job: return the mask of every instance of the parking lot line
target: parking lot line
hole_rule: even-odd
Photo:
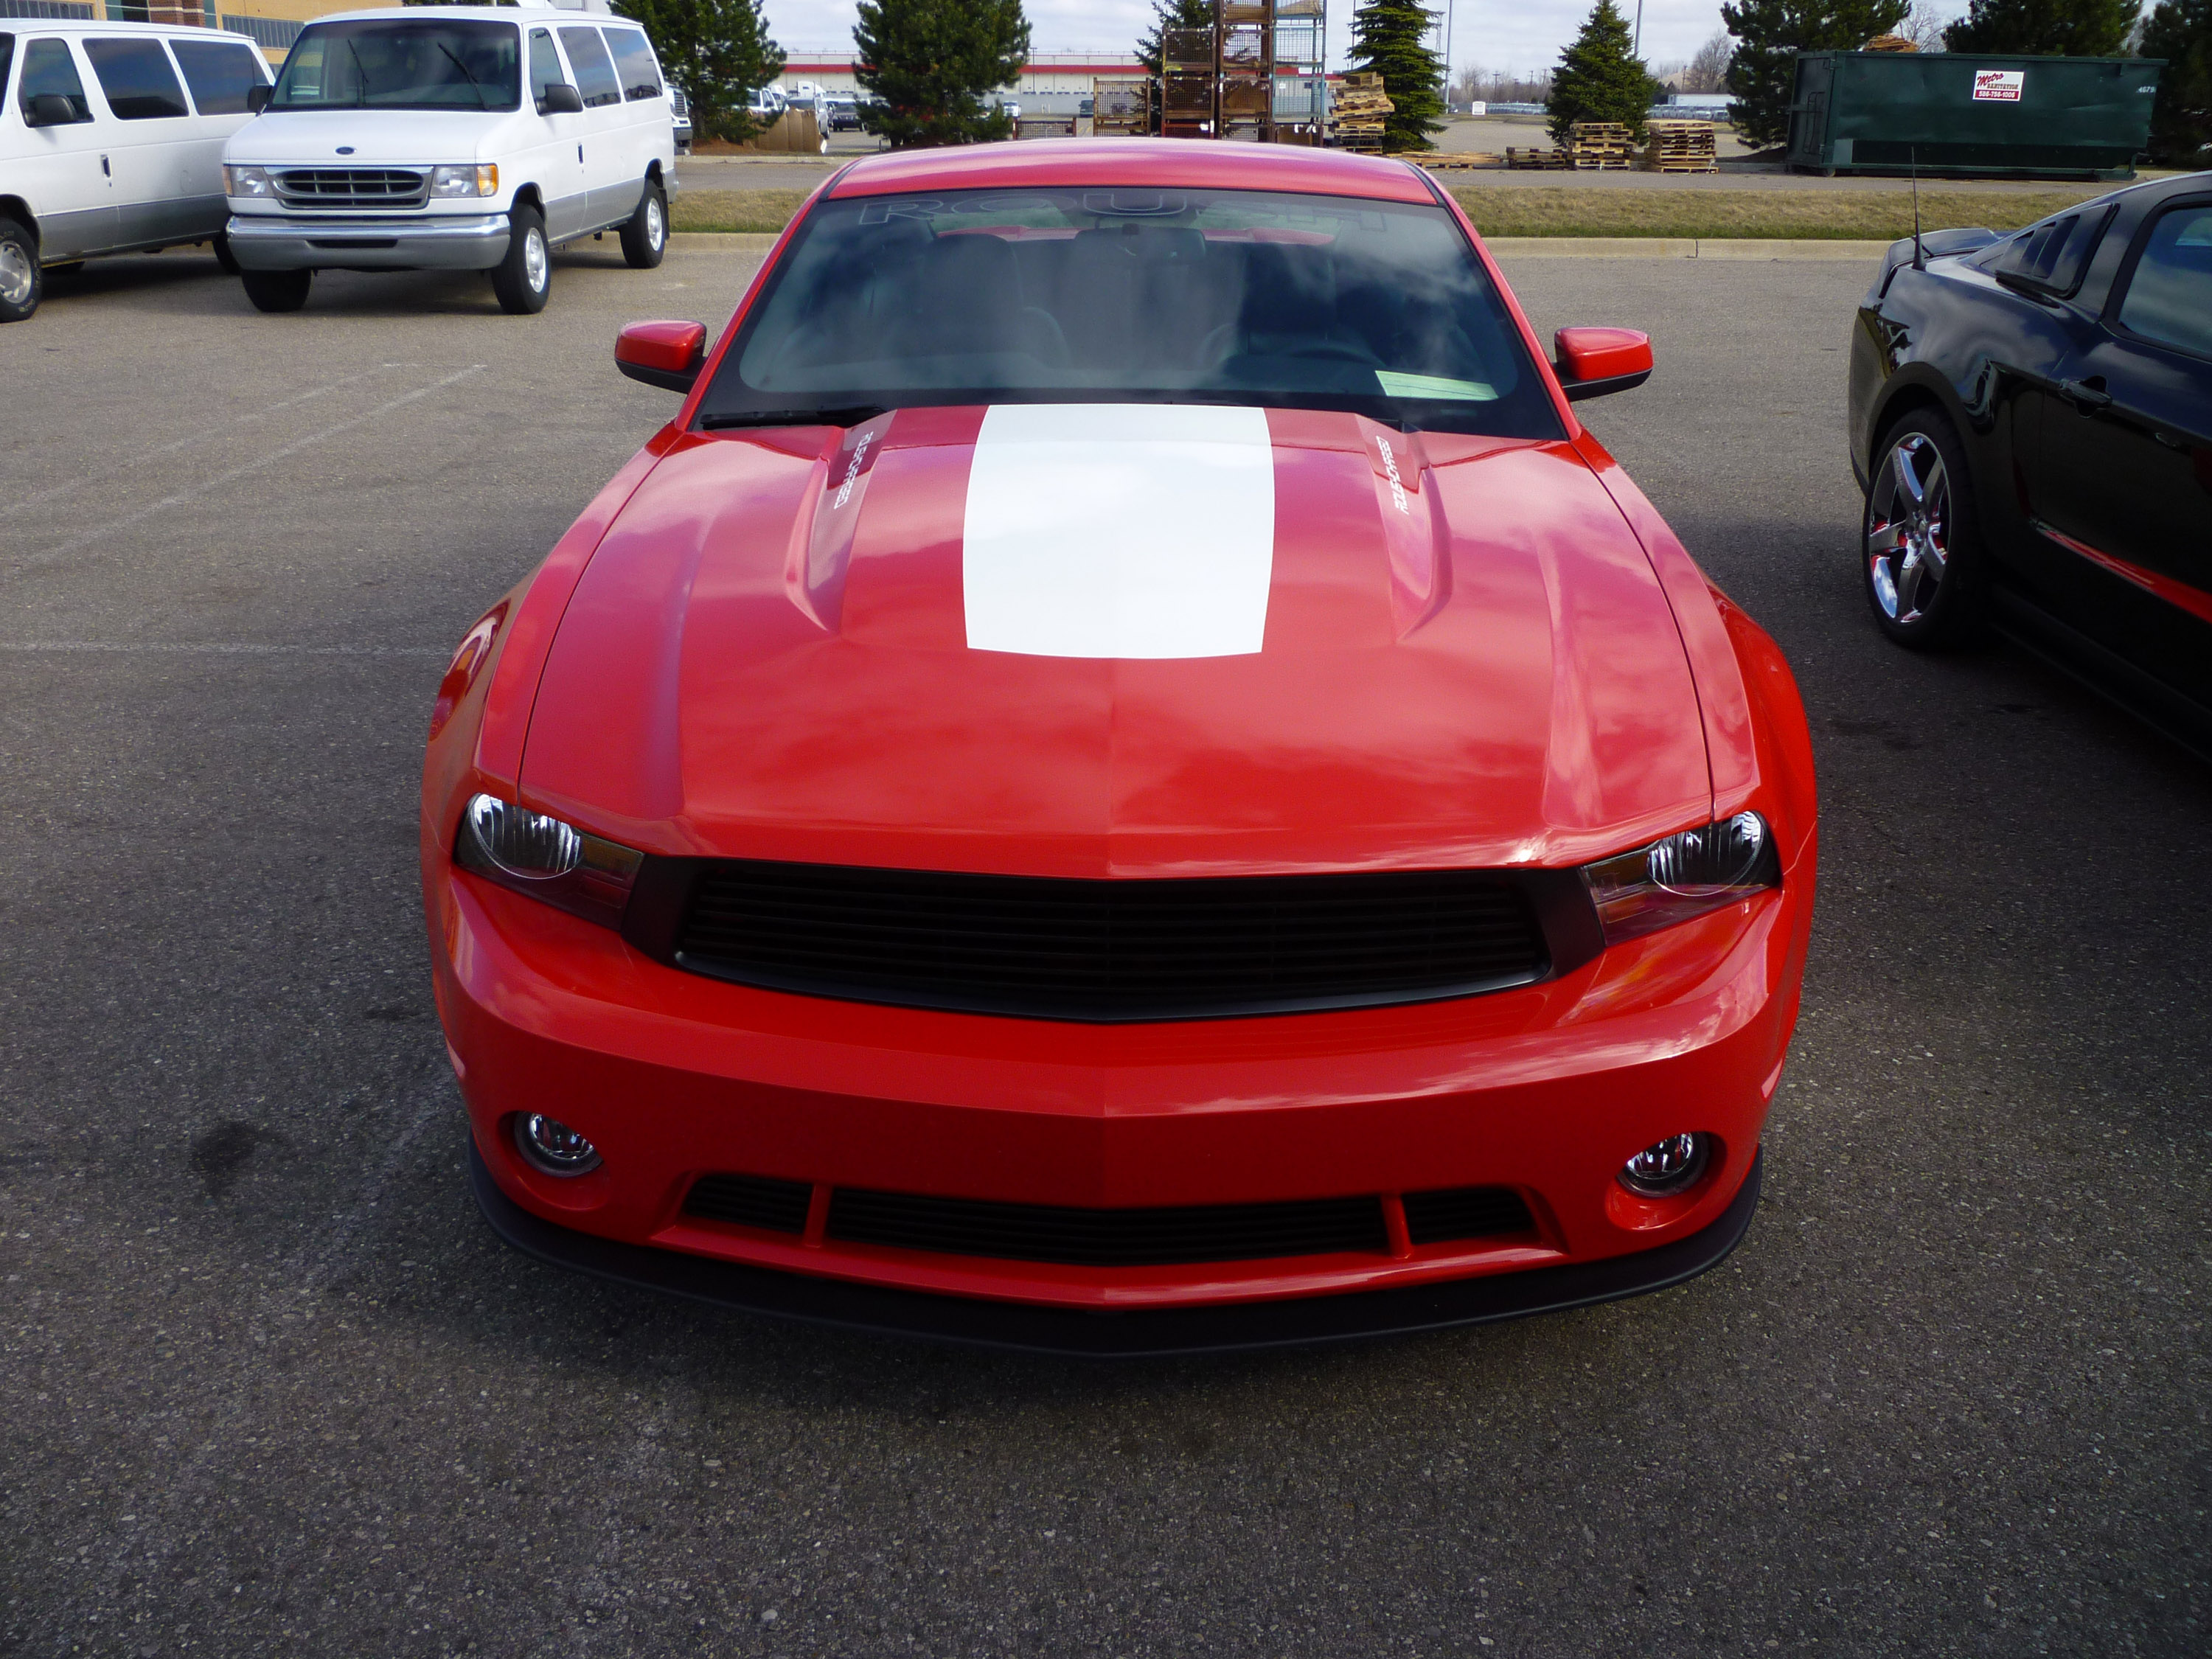
[[[444,658],[451,653],[446,647],[311,646],[273,643],[46,641],[0,641],[0,652],[27,653],[161,653],[254,656]]]
[[[167,443],[133,453],[131,467],[142,466],[146,461],[203,443],[235,428],[391,370],[420,366],[412,362],[387,362],[278,400],[230,421],[202,428]],[[94,483],[105,482],[117,475],[112,471],[82,474],[48,489],[0,504],[0,517],[9,516]]]
[[[325,441],[410,404],[482,371],[488,365],[477,363],[386,402],[366,412],[302,436],[237,467],[163,498],[125,517],[106,523],[30,559],[15,562],[18,570],[47,565],[164,511],[214,490]]]

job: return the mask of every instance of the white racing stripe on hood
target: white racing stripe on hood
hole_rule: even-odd
[[[1167,659],[1259,653],[1262,645],[1272,571],[1275,503],[1272,446],[1265,411],[1257,408],[1117,404],[993,405],[987,411],[975,449],[964,510],[963,586],[967,643],[971,649],[1080,658]]]

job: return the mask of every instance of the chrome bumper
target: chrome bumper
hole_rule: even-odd
[[[481,216],[398,219],[379,217],[232,216],[227,228],[230,248],[240,266],[248,270],[280,270],[322,268],[487,270],[499,264],[507,252],[511,231],[507,213]]]

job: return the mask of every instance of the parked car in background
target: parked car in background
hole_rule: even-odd
[[[470,1115],[471,1182],[492,1225],[524,1250],[594,1273],[796,1316],[1080,1352],[1237,1347],[1501,1318],[1674,1285],[1725,1256],[1757,1208],[1761,1135],[1790,1047],[1814,896],[1816,802],[1805,713],[1775,643],[1716,589],[1575,410],[1650,374],[1649,338],[1620,328],[1560,330],[1554,368],[1458,205],[1402,163],[1297,147],[1073,139],[1019,153],[987,144],[858,158],[816,196],[729,328],[651,321],[623,331],[617,365],[684,401],[531,575],[470,629],[441,684],[423,771],[420,850],[437,1006]]]
[[[1940,231],[1893,245],[1852,331],[1849,416],[1852,464],[1865,490],[1862,574],[1877,623],[1901,645],[1931,647],[1958,644],[1990,625],[2112,695],[2197,750],[2212,757],[2212,172],[2134,186],[2060,213],[2008,237],[1984,229]]]
[[[310,23],[293,45],[261,117],[234,136],[224,153],[229,241],[252,302],[264,312],[295,311],[306,303],[315,270],[442,268],[486,271],[503,310],[526,314],[543,309],[550,288],[551,248],[584,236],[619,228],[625,258],[641,269],[660,263],[667,235],[667,198],[676,191],[673,112],[644,31],[620,18],[544,8],[422,7],[340,14]]]
[[[689,110],[688,96],[681,90],[672,84],[668,89],[673,123],[673,137],[676,151],[679,155],[686,155],[691,152],[694,130]]]
[[[202,28],[0,17],[0,322],[21,320],[35,312],[43,293],[43,271],[98,256],[210,241],[228,262],[221,162],[224,143],[249,119],[249,98],[269,82],[264,60],[247,40]]]
[[[825,94],[822,106],[825,131],[860,131],[860,124],[857,96],[850,92],[833,92]]]

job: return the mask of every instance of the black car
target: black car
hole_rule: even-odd
[[[2003,237],[1987,230],[1945,230],[1896,243],[1860,310],[1851,346],[1849,422],[1854,468],[1866,491],[1863,572],[1877,623],[1899,643],[1927,648],[1958,644],[1989,626],[2121,699],[2192,748],[2212,757],[2212,172],[2125,188]]]

